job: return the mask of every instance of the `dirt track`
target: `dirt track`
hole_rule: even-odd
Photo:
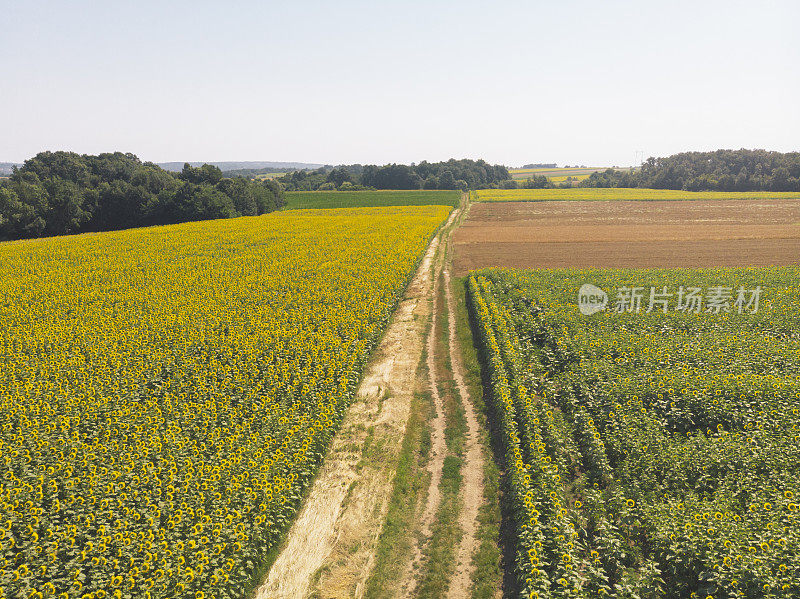
[[[440,485],[446,451],[445,436],[445,419],[443,403],[439,391],[439,381],[437,380],[435,364],[436,330],[434,324],[438,318],[436,299],[439,291],[439,274],[441,270],[440,253],[433,269],[434,277],[431,307],[431,324],[426,341],[426,361],[429,387],[435,414],[430,422],[431,432],[431,442],[430,457],[427,466],[430,475],[425,502],[420,518],[420,537],[414,545],[412,557],[408,564],[400,585],[399,597],[409,599],[415,595],[419,579],[416,572],[424,557],[425,545],[430,539],[435,518],[441,499]]]
[[[800,259],[800,199],[776,200],[703,201],[651,201],[478,203],[472,205],[468,219],[454,235],[454,271],[459,277],[470,270],[491,266],[550,268],[570,267],[589,268],[699,267],[797,264]]]
[[[451,368],[452,379],[463,407],[467,426],[467,432],[464,447],[464,459],[460,474],[462,478],[459,492],[461,503],[458,519],[462,534],[455,552],[456,564],[448,586],[447,599],[458,599],[468,597],[474,569],[472,558],[478,546],[476,535],[478,527],[478,515],[484,493],[483,473],[484,467],[484,457],[480,443],[479,425],[476,413],[464,381],[463,368],[456,335],[455,309],[450,280],[451,233],[444,229],[441,239],[444,245],[444,251],[440,253],[434,272],[442,274],[443,308],[447,315],[448,330],[446,350]],[[428,486],[426,502],[421,516],[421,541],[415,545],[414,553],[401,582],[399,598],[414,598],[419,580],[416,570],[424,558],[426,544],[429,539],[441,498],[439,487],[446,450],[444,438],[445,432],[445,420],[443,403],[438,390],[439,382],[436,365],[436,326],[431,326],[427,342],[427,366],[429,381],[436,416],[431,422],[431,459],[428,466],[431,475]],[[432,322],[438,322],[439,277],[434,282]],[[460,225],[457,219],[453,230]],[[456,219],[462,218],[460,211]]]
[[[483,473],[484,467],[484,457],[480,443],[480,430],[476,412],[464,381],[463,366],[456,336],[455,309],[449,270],[444,269],[444,286],[448,319],[448,346],[453,378],[464,409],[467,427],[464,462],[461,473],[462,477],[462,510],[459,518],[463,534],[456,552],[456,567],[448,589],[447,599],[460,599],[468,596],[474,570],[472,559],[479,545],[476,535],[478,527],[478,516],[484,493]]]
[[[456,550],[456,562],[447,597],[457,599],[468,596],[473,572],[472,557],[477,547],[478,512],[483,500],[483,457],[478,421],[463,379],[463,369],[456,339],[454,309],[448,264],[450,253],[445,246],[451,235],[450,224],[457,228],[460,211],[454,211],[438,238],[433,241],[372,362],[366,372],[356,400],[349,410],[307,499],[290,531],[285,545],[255,599],[298,599],[311,596],[325,598],[363,597],[366,581],[371,573],[377,541],[392,492],[392,479],[409,412],[411,395],[418,388],[417,369],[426,342],[429,380],[424,382],[432,389],[435,416],[431,422],[430,480],[420,518],[420,536],[406,570],[396,589],[397,597],[415,597],[419,580],[418,567],[426,557],[426,547],[440,502],[440,483],[445,452],[445,419],[434,362],[436,347],[435,327],[431,327],[425,340],[425,325],[436,320],[439,274],[443,273],[444,310],[448,313],[448,351],[455,385],[464,407],[468,430],[464,447],[459,524],[463,532]],[[382,460],[364,460],[364,442],[369,434],[371,445],[381,447]]]
[[[404,434],[417,375],[432,292],[432,264],[439,242],[438,237],[431,244],[373,359],[366,371],[355,400],[349,409],[307,498],[287,537],[286,544],[270,570],[266,580],[256,594],[256,599],[301,599],[310,595],[327,598],[361,597],[374,560],[374,551],[392,492],[394,469]],[[382,460],[363,460],[368,435],[370,447],[380,447]]]

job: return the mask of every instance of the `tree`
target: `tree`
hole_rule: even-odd
[[[773,191],[791,191],[789,184],[789,170],[782,166],[775,169],[772,176],[771,187]]]
[[[448,190],[456,189],[456,182],[455,178],[453,174],[450,170],[446,170],[439,176],[439,189],[443,189]]]
[[[552,185],[546,177],[541,175],[535,175],[530,178],[525,180],[522,184],[522,188],[527,189],[542,189],[552,187]]]
[[[744,191],[748,190],[749,186],[749,177],[747,169],[744,165],[739,172],[736,178],[735,183],[735,188],[739,191]]]
[[[421,189],[422,179],[413,170],[410,166],[399,164],[390,164],[382,167],[365,167],[362,176],[362,184],[381,189]]]
[[[326,182],[332,183],[337,188],[341,187],[343,183],[348,182],[352,184],[353,182],[353,177],[346,169],[342,168],[335,168],[328,173],[326,178]]]
[[[214,185],[218,183],[222,178],[222,171],[216,166],[205,164],[200,167],[192,167],[186,162],[179,177],[183,180],[198,185],[204,183]]]
[[[310,190],[319,189],[324,183],[332,183],[341,189],[342,184],[350,180],[356,188],[369,187],[379,189],[408,189],[431,188],[435,180],[437,189],[444,171],[450,171],[455,181],[463,180],[468,188],[495,187],[502,181],[511,179],[507,168],[501,165],[490,165],[482,160],[459,160],[451,159],[445,162],[431,163],[425,161],[409,165],[390,164],[382,166],[372,165],[342,165],[335,167],[326,167],[312,171],[296,171],[280,177],[279,181],[286,190]]]
[[[246,216],[254,216],[259,214],[259,207],[251,188],[254,186],[248,184],[246,180],[242,178],[234,179],[222,179],[216,186],[217,190],[221,192],[231,199],[235,210],[239,215]]]
[[[255,215],[273,211],[285,204],[282,187],[276,181],[254,182],[241,178],[223,178],[220,169],[209,164],[194,168],[187,164],[179,175],[170,173],[151,163],[142,163],[135,155],[116,152],[94,156],[63,152],[43,152],[25,162],[23,166],[14,171],[10,179],[0,181],[0,238],[9,239],[105,230],[146,225],[174,223],[209,218],[225,218],[244,214]]]
[[[24,163],[20,170],[25,173],[33,173],[42,181],[49,179],[61,179],[87,186],[91,173],[89,166],[82,156],[73,152],[58,151],[54,152],[46,151],[38,154]]]
[[[578,185],[584,187],[650,187],[694,191],[719,189],[744,191],[755,190],[769,190],[800,191],[800,152],[784,153],[742,149],[738,150],[718,150],[711,152],[687,152],[661,158],[649,157],[636,172],[607,171],[603,173],[594,173]]]
[[[34,205],[21,201],[14,189],[2,186],[0,190],[0,240],[6,240],[39,236],[45,228],[45,220],[38,215]]]
[[[79,186],[71,181],[59,178],[45,180],[44,185],[49,198],[49,211],[45,217],[47,235],[60,235],[78,232],[82,224],[90,218],[91,214],[83,210],[83,197]]]
[[[439,189],[439,179],[434,175],[429,175],[425,180],[423,184],[423,189],[432,190]]]

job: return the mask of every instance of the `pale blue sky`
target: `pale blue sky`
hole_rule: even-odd
[[[238,2],[70,1],[0,0],[0,161],[21,161],[44,149],[68,149],[83,153],[123,150],[153,161],[273,160],[330,163],[384,163],[471,157],[514,166],[529,162],[599,165],[630,165],[639,149],[647,156],[724,147],[800,151],[800,1],[648,1],[450,2],[440,1]]]

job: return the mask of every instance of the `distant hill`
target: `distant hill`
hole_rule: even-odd
[[[0,162],[0,176],[6,176],[12,174],[14,166],[21,167],[23,164],[19,163]]]
[[[285,162],[249,161],[244,161],[240,162],[232,161],[226,161],[222,162],[188,162],[193,167],[199,167],[206,163],[217,167],[224,172],[236,170],[255,170],[268,168],[281,169],[314,169],[322,167],[324,165],[313,163]],[[184,162],[165,162],[156,164],[165,170],[176,172],[180,172],[185,164]]]

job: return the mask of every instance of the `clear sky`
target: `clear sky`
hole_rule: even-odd
[[[599,166],[633,164],[637,149],[655,157],[681,151],[744,147],[800,152],[800,1],[601,1],[450,2],[434,0],[313,2],[309,1],[72,1],[0,0],[0,161],[21,161],[43,150],[67,149],[83,153],[123,150],[153,161],[273,160],[330,163],[385,163],[469,157],[515,166],[534,161]]]

